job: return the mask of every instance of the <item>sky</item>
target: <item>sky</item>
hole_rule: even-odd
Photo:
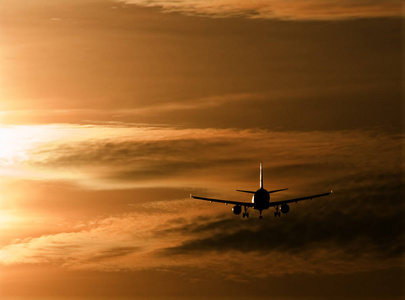
[[[404,133],[402,34],[403,16],[401,1],[240,0],[125,0],[0,0],[0,296],[5,300],[200,299],[399,299],[404,293],[403,225],[404,205],[403,147]],[[254,190],[259,188],[259,163],[264,165],[264,189],[290,188],[270,196],[275,201],[333,191],[331,196],[290,204],[290,212],[274,219],[272,209],[263,213],[265,219],[259,220],[257,211],[250,211],[250,219],[232,214],[232,206],[190,199],[189,194],[250,202],[251,198],[235,189]]]

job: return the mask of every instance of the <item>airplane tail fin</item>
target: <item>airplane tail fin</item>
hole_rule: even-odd
[[[263,166],[261,161],[260,164],[260,188],[263,189]],[[288,190],[288,188],[282,188],[284,189],[280,189],[268,191],[269,194],[278,192]],[[239,192],[255,194],[255,192],[254,191],[244,190],[235,190]]]
[[[260,188],[263,188],[263,173],[262,162],[260,162]]]

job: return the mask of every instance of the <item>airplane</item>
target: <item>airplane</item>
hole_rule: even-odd
[[[262,211],[273,207],[277,210],[274,213],[274,217],[281,216],[279,209],[279,206],[281,211],[284,215],[289,212],[289,207],[288,203],[291,203],[311,199],[331,195],[332,191],[325,193],[292,199],[272,202],[270,202],[270,194],[286,190],[289,188],[286,188],[268,191],[263,188],[263,170],[262,163],[260,163],[260,187],[257,191],[237,190],[239,192],[248,193],[253,194],[252,201],[251,203],[247,202],[243,202],[217,199],[201,197],[190,195],[192,198],[206,201],[223,203],[228,204],[232,204],[235,206],[231,209],[235,215],[239,215],[242,211],[242,206],[244,209],[243,218],[249,218],[248,209],[253,207],[255,210],[259,210],[260,214],[259,218],[262,219]]]

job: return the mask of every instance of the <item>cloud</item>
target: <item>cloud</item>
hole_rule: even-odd
[[[371,176],[366,180],[359,173],[334,179],[338,189],[332,196],[291,206],[291,213],[275,219],[266,211],[264,220],[258,220],[253,211],[248,221],[232,215],[230,207],[185,199],[166,201],[141,202],[133,206],[134,212],[99,218],[79,223],[76,230],[14,241],[0,250],[0,260],[3,265],[26,264],[56,264],[67,268],[106,271],[161,269],[177,272],[182,268],[193,268],[232,280],[242,280],[246,277],[259,278],[295,273],[322,274],[350,273],[381,270],[397,267],[400,263],[404,245],[403,223],[402,218],[404,212],[403,187],[396,178],[399,174],[382,173],[378,176]],[[322,179],[318,184],[325,184]]]
[[[372,210],[366,203],[363,208],[364,212],[359,213],[355,210],[346,210],[346,211],[330,209],[318,217],[316,207],[308,207],[303,208],[291,206],[292,210],[303,210],[308,213],[297,212],[298,216],[291,221],[280,222],[270,219],[260,224],[255,225],[256,221],[246,222],[241,225],[234,219],[230,219],[201,224],[192,229],[182,228],[187,233],[209,233],[206,237],[187,241],[178,247],[167,249],[167,253],[178,254],[186,254],[195,255],[199,253],[230,251],[238,251],[243,253],[258,252],[266,253],[272,251],[293,255],[319,248],[330,249],[339,249],[349,255],[360,257],[364,254],[386,259],[400,259],[402,254],[404,238],[402,231],[402,221],[403,207],[398,208],[394,213],[379,216],[377,212]],[[211,229],[215,224],[216,230]],[[330,200],[323,200],[329,204]],[[230,233],[228,227],[232,228]],[[307,212],[309,208],[312,212]]]
[[[266,218],[259,223],[255,218],[244,222],[230,216],[185,224],[175,229],[182,232],[189,238],[176,247],[165,249],[162,255],[197,256],[224,256],[239,257],[243,262],[243,257],[259,257],[263,259],[258,264],[271,267],[266,273],[271,275],[291,272],[289,271],[308,273],[346,273],[380,269],[389,269],[401,264],[405,243],[405,236],[403,232],[403,218],[405,207],[402,199],[405,193],[400,177],[400,173],[382,174],[361,179],[361,174],[351,175],[334,180],[338,187],[338,192],[327,198],[291,205],[289,214],[283,216],[283,220],[271,217],[272,211],[264,213]],[[283,271],[277,271],[273,269],[282,267]],[[235,270],[228,269],[230,275]]]
[[[330,1],[313,0],[297,1],[263,0],[244,1],[234,0],[183,0],[175,1],[157,0],[153,1],[145,0],[126,0],[121,2],[142,6],[151,7],[157,7],[167,12],[179,12],[190,15],[196,15],[218,17],[241,17],[271,19],[294,20],[333,20],[357,18],[396,17],[401,16],[401,1],[393,0],[381,2],[369,0],[359,0],[353,1],[349,0],[339,1],[334,0]]]
[[[304,187],[316,183],[318,178],[331,178],[328,188],[333,188],[335,179],[343,176],[375,173],[380,174],[398,172],[400,161],[400,145],[398,136],[369,131],[303,132],[275,132],[263,130],[211,129],[191,129],[168,127],[153,127],[123,124],[115,125],[62,125],[10,126],[2,129],[5,144],[11,144],[10,149],[0,151],[1,173],[11,178],[24,178],[46,180],[68,180],[87,187],[99,189],[147,187],[183,187],[187,186],[202,187],[208,186],[225,188],[231,184],[235,186],[246,185],[247,180],[254,180],[257,176],[256,166],[261,159],[265,165],[265,175],[272,186],[290,186],[297,183]],[[310,174],[317,174],[312,181]],[[302,176],[306,176],[306,180],[302,183]],[[329,175],[333,169],[333,176]]]
[[[258,278],[295,273],[322,274],[353,273],[365,271],[388,269],[399,265],[404,245],[402,225],[403,204],[392,208],[383,213],[371,202],[362,200],[362,206],[351,207],[345,205],[357,198],[349,193],[342,193],[330,198],[292,207],[291,214],[275,219],[268,214],[263,221],[253,218],[245,220],[231,214],[229,208],[227,214],[217,213],[218,206],[197,202],[191,205],[190,200],[160,201],[137,206],[137,211],[108,217],[101,217],[78,224],[76,231],[65,232],[20,240],[4,247],[0,251],[0,262],[4,265],[27,264],[46,264],[59,265],[69,269],[77,269],[107,271],[161,269],[177,272],[183,268],[192,268],[218,276],[233,280],[243,280],[247,277]],[[394,187],[386,197],[396,196],[398,190]]]
[[[81,230],[69,232],[63,232],[51,235],[45,235],[33,238],[27,238],[5,247],[0,252],[0,262],[5,265],[27,263],[36,264],[43,263],[49,263],[62,265],[68,268],[78,269],[83,268],[91,268],[97,265],[101,265],[101,268],[107,268],[108,264],[111,260],[124,258],[135,253],[135,263],[138,261],[137,267],[142,267],[142,262],[137,260],[137,255],[141,256],[143,252],[153,250],[153,246],[148,244],[149,237],[153,232],[155,222],[150,223],[145,220],[145,222],[139,221],[139,214],[132,214],[122,215],[94,219],[87,222],[78,224]],[[121,262],[123,269],[125,263]]]
[[[0,152],[3,164],[1,171],[6,178],[68,181],[83,189],[133,189],[134,193],[130,200],[124,202],[129,212],[101,216],[46,234],[33,235],[29,238],[14,241],[0,249],[2,265],[29,264],[56,264],[72,269],[92,269],[110,271],[164,268],[171,270],[177,270],[185,267],[208,271],[230,279],[242,280],[243,276],[262,277],[292,273],[348,273],[392,268],[399,263],[404,245],[402,216],[404,212],[401,161],[401,148],[402,136],[374,131],[296,132],[275,132],[264,130],[211,129],[194,129],[129,125],[85,125],[57,124],[27,127],[11,126],[2,129],[4,141],[18,140],[12,151]],[[280,218],[272,218],[272,211],[266,211],[264,220],[258,221],[256,211],[251,213],[252,218],[248,220],[233,215],[229,206],[188,199],[189,192],[201,195],[223,197],[247,201],[246,195],[232,192],[237,188],[254,190],[258,185],[258,163],[262,159],[264,163],[265,188],[291,188],[287,191],[271,196],[278,200],[334,189],[334,195],[325,198],[292,205],[290,213]],[[136,189],[150,187],[154,189],[166,187],[179,189],[174,198],[165,195],[164,189],[146,201]],[[54,201],[59,199],[56,193]]]

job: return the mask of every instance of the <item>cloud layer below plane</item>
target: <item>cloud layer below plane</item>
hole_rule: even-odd
[[[51,264],[73,269],[106,270],[110,271],[164,268],[177,271],[182,268],[194,268],[231,279],[242,280],[245,276],[260,277],[300,272],[311,273],[349,273],[392,268],[399,264],[403,242],[401,215],[404,210],[400,174],[400,136],[360,131],[324,132],[274,132],[259,130],[240,130],[190,129],[128,125],[96,125],[86,126],[62,124],[43,126],[18,126],[1,128],[3,141],[15,148],[0,154],[3,175],[9,179],[64,180],[80,184],[82,189],[145,188],[169,187],[183,189],[185,195],[169,200],[163,192],[158,200],[135,199],[138,194],[134,189],[133,205],[126,206],[129,212],[87,219],[59,232],[34,235],[15,240],[0,249],[0,265],[30,264]],[[289,187],[302,193],[321,192],[332,187],[336,190],[332,197],[292,206],[289,215],[275,220],[268,211],[262,223],[256,218],[245,220],[231,214],[231,207],[190,200],[187,194],[196,190],[204,194],[216,192],[229,195],[229,188],[256,188],[258,157],[265,161],[265,186],[277,188]],[[286,191],[280,198],[298,196],[294,191]],[[252,259],[245,260],[246,254],[251,254]]]
[[[159,0],[125,0],[126,3],[149,7],[157,7],[162,9],[167,12],[180,12],[185,14],[218,17],[235,17],[239,16],[253,18],[295,20],[333,20],[355,18],[391,17],[401,15],[401,2],[396,0],[383,1],[361,0],[326,1],[318,0],[291,1],[275,0],[255,0],[251,1],[229,0],[181,0],[177,1]]]
[[[296,207],[298,215],[275,219],[268,217],[263,221],[252,219],[246,221],[232,216],[230,212],[227,216],[221,214],[208,217],[209,211],[197,202],[195,206],[191,206],[185,201],[173,201],[165,212],[145,213],[145,207],[138,207],[140,212],[124,214],[105,218],[95,219],[78,225],[77,230],[15,241],[11,244],[0,249],[0,261],[1,265],[28,264],[47,264],[58,265],[71,269],[81,269],[105,271],[116,271],[125,270],[195,268],[209,272],[214,276],[225,276],[229,279],[243,280],[246,276],[254,278],[293,273],[325,274],[350,273],[393,268],[400,264],[401,252],[401,214],[391,215],[379,215],[377,210],[371,210],[368,203],[362,208],[369,214],[368,218],[351,208],[338,211],[338,206],[331,204],[333,199],[317,206],[319,212],[318,216],[307,209],[311,207]],[[187,217],[179,218],[177,214],[186,210]],[[162,201],[155,205],[168,206]],[[327,210],[327,205],[332,205],[332,209]],[[215,208],[211,207],[211,215]],[[337,201],[343,200],[338,196]]]

